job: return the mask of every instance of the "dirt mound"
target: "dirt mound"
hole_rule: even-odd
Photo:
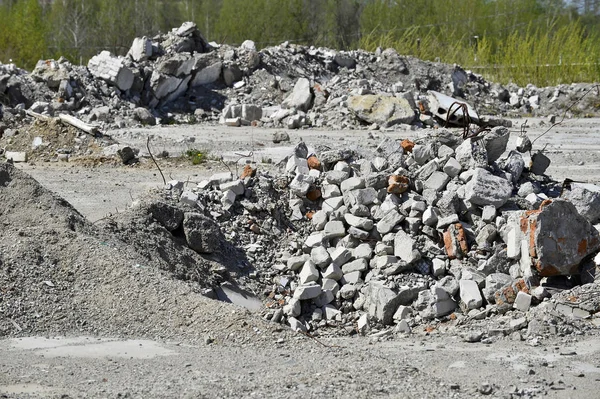
[[[143,336],[166,339],[175,338],[205,339],[206,334],[217,340],[247,341],[249,336],[271,338],[263,333],[271,329],[270,325],[246,316],[244,311],[206,298],[200,294],[202,286],[207,287],[223,277],[209,270],[221,267],[214,260],[206,259],[186,247],[176,248],[178,242],[164,238],[169,233],[155,222],[147,221],[144,234],[152,234],[160,238],[130,245],[106,229],[91,224],[69,204],[44,188],[31,177],[8,164],[0,164],[0,218],[2,225],[0,232],[0,336],[52,334],[82,334],[132,336]],[[135,241],[140,224],[134,221],[137,217],[121,215],[130,232],[129,243]],[[201,284],[173,279],[173,270],[178,278],[189,279],[193,278]],[[138,208],[137,215],[145,208]]]

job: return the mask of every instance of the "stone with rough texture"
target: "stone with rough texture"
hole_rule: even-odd
[[[577,211],[589,221],[594,224],[600,223],[600,185],[574,183],[571,190],[564,190],[563,198],[567,199],[576,206]]]
[[[114,85],[124,92],[132,87],[134,80],[134,75],[132,71],[123,64],[123,58],[112,56],[109,51],[102,51],[101,53],[91,58],[88,63],[88,68],[91,74],[108,82]]]
[[[460,290],[460,297],[468,309],[476,309],[482,306],[483,300],[478,286],[476,282],[472,280],[460,280],[459,284]]]
[[[498,208],[505,204],[510,197],[512,192],[512,184],[507,180],[494,175],[482,168],[477,168],[471,179],[467,184],[465,188],[465,199],[473,204],[483,206],[488,205],[492,205]]]
[[[294,292],[294,296],[293,297],[300,300],[304,300],[316,298],[321,294],[321,286],[313,283],[307,284],[302,284],[298,286]]]
[[[400,299],[398,295],[395,291],[379,282],[372,282],[367,286],[366,293],[366,297],[365,308],[368,312],[370,316],[374,317],[385,325],[393,324],[393,317],[400,304]]]
[[[291,94],[282,102],[282,107],[287,108],[294,108],[306,112],[309,110],[312,105],[313,97],[313,93],[312,93],[309,80],[305,78],[299,78],[294,87]]]
[[[494,128],[489,132],[484,135],[482,140],[485,146],[488,158],[488,162],[493,162],[497,160],[506,150],[508,142],[510,136],[510,132],[508,128],[501,126],[499,126]]]
[[[398,257],[408,264],[410,264],[415,261],[421,258],[420,252],[416,249],[415,244],[415,240],[402,230],[399,230],[396,234],[394,240],[394,255]]]
[[[392,209],[386,213],[382,219],[376,224],[377,230],[380,234],[386,234],[392,231],[397,225],[403,221],[405,217],[399,213],[396,209]]]
[[[220,248],[221,243],[224,239],[219,227],[215,222],[201,214],[197,213],[184,213],[183,227],[184,233],[188,246],[195,251],[199,253],[212,253],[216,251]]]
[[[364,95],[360,96],[353,96],[348,99],[348,108],[359,120],[371,124],[375,123],[383,127],[387,127],[402,123],[403,124],[411,124],[415,118],[415,114],[409,102],[404,98],[400,98],[382,95]]]
[[[527,257],[542,276],[566,275],[577,274],[580,262],[586,257],[600,249],[600,234],[588,220],[578,213],[576,208],[571,202],[564,200],[546,201],[542,205],[538,211],[528,211],[514,227],[520,230],[526,238],[523,242],[528,246],[526,252],[521,255]]]

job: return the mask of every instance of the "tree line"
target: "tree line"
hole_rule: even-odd
[[[22,68],[31,69],[39,59],[65,57],[75,63],[84,63],[104,48],[116,54],[125,54],[136,36],[152,36],[179,26],[184,21],[194,21],[210,42],[238,44],[247,39],[254,40],[259,47],[276,45],[284,41],[341,49],[395,47],[400,53],[427,59],[460,64],[477,70],[499,80],[522,83],[526,80],[539,84],[552,84],[582,80],[596,80],[600,73],[600,0],[472,0],[450,1],[426,0],[0,0],[0,63],[12,61]]]

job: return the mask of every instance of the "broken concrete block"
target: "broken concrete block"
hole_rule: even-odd
[[[321,287],[313,282],[306,284],[302,284],[297,287],[294,292],[294,296],[293,297],[299,300],[304,300],[316,298],[321,294]]]
[[[451,260],[456,258],[461,259],[468,253],[468,246],[467,242],[466,235],[463,228],[461,223],[458,223],[450,225],[443,235],[444,243],[447,255]]]
[[[415,113],[409,102],[404,98],[381,95],[359,95],[357,96],[351,96],[348,100],[348,108],[353,115],[358,119],[366,123],[371,124],[375,123],[383,127],[387,127],[402,123],[405,124],[411,124],[415,119]]]
[[[151,40],[144,36],[140,38],[134,38],[132,45],[127,54],[133,61],[137,62],[144,61],[151,57],[153,52]]]
[[[24,152],[6,151],[5,155],[6,159],[16,163],[22,162],[26,162],[27,160],[27,154],[28,153]]]
[[[526,238],[528,245],[527,253],[522,254],[530,259],[533,266],[537,269],[541,276],[548,276],[577,274],[580,262],[589,255],[600,249],[600,234],[589,221],[578,213],[576,208],[571,202],[564,200],[556,200],[552,201],[546,200],[538,211],[527,211],[515,228],[519,228]]]
[[[488,165],[487,153],[483,144],[477,141],[473,141],[472,139],[466,139],[463,143],[458,146],[455,151],[455,159],[461,164],[464,169],[470,169],[478,167],[482,168]]]
[[[431,189],[437,192],[442,192],[445,188],[451,178],[445,172],[435,171],[431,175],[424,183],[424,187]]]
[[[549,166],[551,162],[549,158],[540,151],[536,152],[538,153],[533,154],[531,158],[531,162],[529,168],[530,172],[537,175],[543,175]]]
[[[394,240],[394,255],[398,257],[408,264],[410,264],[417,260],[421,258],[421,254],[416,248],[416,244],[413,238],[402,230],[399,230],[396,234]]]
[[[294,108],[301,111],[306,112],[311,108],[313,99],[313,93],[312,93],[309,80],[305,78],[299,78],[294,87],[291,94],[283,101],[282,106],[284,108]]]
[[[483,206],[488,205],[492,205],[498,208],[505,204],[510,197],[513,189],[511,182],[498,176],[495,176],[483,168],[477,168],[471,179],[467,184],[465,188],[465,199],[473,204]]]
[[[233,191],[236,195],[243,195],[245,191],[245,187],[243,183],[243,181],[239,180],[234,180],[236,181],[226,182],[219,185],[219,189],[224,192],[225,191],[229,190]]]
[[[572,183],[572,187],[571,190],[564,190],[562,197],[569,200],[576,208],[578,212],[593,224],[600,223],[600,186],[592,184]]]
[[[506,150],[508,142],[510,135],[510,131],[506,127],[498,126],[500,127],[495,127],[489,132],[484,135],[482,140],[485,146],[489,163],[495,162]]]
[[[303,266],[299,274],[299,278],[300,284],[305,284],[319,280],[319,272],[315,265],[312,261],[307,261]]]
[[[443,170],[446,174],[452,178],[457,176],[461,173],[462,169],[462,165],[454,158],[449,158],[445,165],[444,164]]]
[[[216,251],[220,248],[221,243],[224,239],[219,227],[215,222],[201,214],[188,212],[184,214],[183,227],[186,240],[189,247],[200,254],[207,253],[212,253]]]
[[[341,269],[337,264],[332,263],[323,271],[322,272],[322,277],[325,279],[329,279],[337,281],[341,279],[342,278],[344,274]]]
[[[102,51],[101,53],[91,58],[88,63],[88,68],[91,74],[108,82],[114,85],[123,91],[130,89],[134,81],[134,74],[129,68],[125,67],[122,58],[113,56],[107,51]]]
[[[345,220],[348,225],[351,226],[364,230],[371,230],[373,227],[373,220],[372,220],[368,218],[360,217],[350,214],[345,214],[344,217]]]
[[[343,194],[344,193],[348,191],[359,189],[363,189],[366,187],[365,184],[365,179],[362,177],[352,177],[354,178],[349,178],[345,180],[340,184],[340,188]]]
[[[400,299],[398,295],[395,291],[379,282],[372,281],[368,285],[365,293],[366,297],[365,308],[368,312],[370,316],[374,317],[385,325],[392,324],[394,315],[400,304]]]
[[[299,332],[307,332],[307,328],[305,324],[301,321],[297,319],[294,317],[288,317],[288,324],[289,324],[292,331]]]
[[[346,235],[346,231],[344,225],[342,221],[329,221],[325,226],[323,233],[325,239],[329,239],[337,237],[342,237]]]
[[[331,263],[331,258],[329,253],[326,248],[322,247],[323,246],[319,246],[312,249],[310,254],[312,262],[320,268],[324,268]]]
[[[502,169],[511,174],[511,179],[514,185],[516,184],[521,176],[525,166],[524,160],[521,154],[512,150],[508,155],[507,159],[502,162]]]
[[[460,297],[462,301],[468,309],[476,309],[482,306],[483,302],[483,299],[479,290],[479,288],[476,282],[472,280],[460,280],[459,284],[460,288]]]
[[[532,296],[529,294],[522,291],[519,291],[516,296],[515,303],[514,301],[513,307],[518,310],[525,312],[529,310],[531,303]]]
[[[396,209],[392,209],[386,213],[382,219],[377,223],[377,231],[381,234],[386,234],[392,231],[397,225],[403,221],[405,217],[399,213]]]
[[[311,186],[312,182],[311,178],[303,174],[297,174],[292,181],[289,186],[290,192],[299,197],[305,197]]]
[[[181,225],[183,221],[184,217],[184,212],[177,207],[167,204],[163,202],[153,202],[149,207],[150,215],[155,219],[169,231],[174,231],[178,229]]]

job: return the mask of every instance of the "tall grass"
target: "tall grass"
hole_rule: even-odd
[[[427,60],[459,64],[466,68],[482,74],[493,81],[523,85],[530,83],[540,86],[544,86],[578,82],[596,82],[600,80],[600,38],[596,35],[588,35],[578,21],[555,29],[552,25],[544,30],[530,28],[523,32],[514,31],[503,38],[484,35],[476,41],[471,37],[462,36],[454,39],[455,35],[452,31],[439,32],[432,29],[425,31],[416,28],[400,31],[390,31],[384,34],[378,34],[374,31],[362,37],[357,46],[371,51],[379,47],[393,47],[401,54],[410,55]]]

